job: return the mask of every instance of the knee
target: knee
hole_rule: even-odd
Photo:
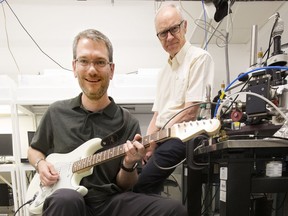
[[[70,207],[82,205],[84,204],[84,200],[81,194],[74,190],[68,189],[59,189],[57,190],[45,200],[44,206],[48,206],[53,205],[54,207],[59,206],[70,206]]]

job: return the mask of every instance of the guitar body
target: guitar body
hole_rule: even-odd
[[[26,201],[30,200],[36,197],[32,203],[31,202],[28,208],[30,213],[35,214],[42,214],[42,209],[45,199],[58,189],[67,188],[75,190],[79,192],[83,196],[87,194],[88,190],[83,186],[79,185],[82,178],[86,176],[91,175],[93,171],[93,167],[86,170],[80,173],[73,173],[72,168],[74,161],[82,159],[94,154],[98,149],[102,148],[101,143],[101,139],[95,138],[86,142],[71,152],[66,154],[53,153],[47,156],[45,160],[49,162],[54,165],[60,176],[59,181],[53,185],[48,187],[40,187],[40,178],[38,173],[35,174],[33,178],[28,187],[26,197]]]

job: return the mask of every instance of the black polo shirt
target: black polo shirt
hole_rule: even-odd
[[[92,138],[99,138],[100,142],[104,138],[109,136],[125,125],[124,129],[117,136],[113,136],[113,141],[104,146],[99,150],[107,149],[117,145],[125,143],[128,140],[133,140],[135,134],[140,132],[139,121],[129,113],[124,125],[123,109],[115,104],[114,100],[110,97],[111,102],[104,110],[97,112],[91,112],[84,109],[81,105],[81,94],[73,99],[58,101],[50,105],[48,109],[42,118],[32,141],[31,147],[40,151],[47,156],[51,153],[61,153],[65,154],[70,152]],[[85,185],[90,191],[97,191],[97,196],[100,200],[112,193],[116,193],[122,191],[115,184],[117,174],[120,168],[120,165],[122,158],[118,158],[94,167],[93,175],[83,178],[81,184]],[[79,152],[79,156],[81,156],[81,152]],[[74,161],[72,157],[70,161]]]

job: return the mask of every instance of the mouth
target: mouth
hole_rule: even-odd
[[[88,78],[84,79],[88,82],[93,83],[97,83],[101,81],[101,79],[86,79]]]
[[[177,46],[178,42],[176,41],[177,42],[173,41],[169,42],[171,43],[167,43],[167,47],[170,47]]]

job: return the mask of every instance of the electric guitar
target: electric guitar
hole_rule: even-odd
[[[105,162],[125,155],[124,144],[112,148],[95,154],[94,153],[101,148],[101,138],[94,138],[89,140],[71,152],[66,154],[54,153],[47,156],[45,160],[53,164],[59,173],[60,177],[56,184],[45,187],[41,186],[39,174],[37,172],[31,181],[27,190],[26,201],[33,200],[29,205],[28,209],[31,214],[42,214],[42,209],[45,199],[58,189],[63,188],[69,188],[77,191],[84,197],[88,191],[84,186],[79,185],[82,178],[92,174],[94,165],[95,166]],[[210,119],[208,120],[194,121],[183,123],[173,125],[171,128],[160,130],[159,132],[143,137],[141,141],[145,148],[149,147],[152,141],[161,142],[173,138],[178,138],[184,142],[200,134],[205,133],[211,136],[217,133],[221,126],[220,121],[216,119]]]

